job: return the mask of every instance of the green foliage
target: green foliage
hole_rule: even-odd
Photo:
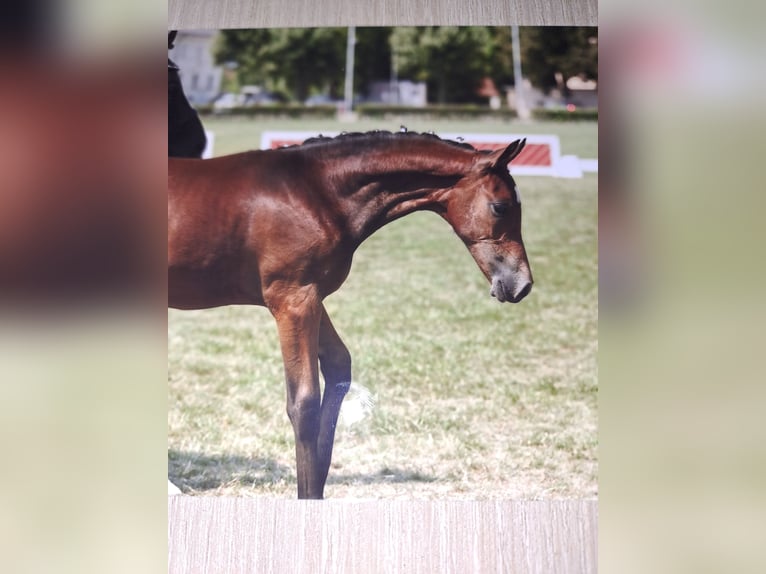
[[[476,91],[482,78],[488,75],[491,65],[491,34],[487,27],[427,27],[425,28],[396,28],[391,35],[391,42],[395,55],[400,77],[427,82],[429,97],[439,103],[477,101]]]
[[[520,42],[522,54],[522,66],[523,74],[535,86],[547,91],[557,86],[556,74],[560,73],[564,79],[583,73],[589,79],[598,80],[598,29],[583,27],[530,27],[520,29]]]
[[[303,28],[299,29],[229,30],[222,33],[216,56],[218,63],[237,62],[241,85],[253,84],[262,86],[269,90],[283,92],[292,99],[302,101],[313,91],[324,91],[336,96],[342,92],[345,62],[346,28]]]
[[[514,81],[513,72],[513,54],[510,28],[506,27],[489,27],[491,39],[490,51],[491,55],[491,67],[489,72],[499,89],[505,86],[513,85]]]
[[[409,116],[438,119],[439,118],[495,118],[505,120],[517,117],[516,111],[508,109],[492,110],[487,105],[465,104],[439,105],[431,105],[427,107],[414,107],[378,104],[360,104],[355,108],[361,118],[377,118]]]
[[[517,118],[517,111],[510,109],[493,110],[485,105],[461,104],[431,105],[427,107],[414,107],[380,104],[360,104],[356,108],[359,118],[375,119],[396,118],[443,119],[474,119],[507,121]],[[197,112],[203,116],[274,118],[314,118],[334,119],[337,114],[337,108],[333,105],[305,106],[301,104],[276,104],[259,106],[242,106],[215,110],[212,105],[197,106]],[[564,109],[535,109],[531,112],[536,120],[561,121],[598,121],[598,109],[578,109],[571,112]]]
[[[397,78],[427,82],[429,100],[440,103],[458,103],[485,102],[475,91],[484,77],[491,78],[499,89],[513,83],[511,34],[508,27],[391,27],[385,28],[358,28],[356,34],[354,82],[355,92],[363,94],[372,81],[389,79],[395,71]],[[236,78],[226,78],[229,86],[254,84],[284,94],[292,101],[302,101],[311,94],[323,93],[339,100],[343,94],[347,35],[347,28],[229,30],[222,32],[216,52],[218,63],[236,63]],[[532,84],[546,91],[557,86],[557,72],[565,79],[580,74],[593,79],[598,79],[597,28],[530,27],[521,29],[522,71]]]
[[[598,121],[598,110],[594,109],[578,109],[570,112],[565,109],[535,109],[532,112],[534,118],[538,120],[565,121]]]
[[[391,71],[391,49],[390,38],[394,29],[390,27],[376,27],[374,28],[357,28],[356,35],[354,78],[355,93],[365,93],[371,82],[389,79]]]
[[[202,115],[260,117],[270,117],[277,118],[281,117],[300,118],[334,118],[337,113],[336,107],[332,105],[305,106],[301,104],[273,104],[275,105],[253,106],[242,106],[217,110],[216,111],[212,105],[200,106],[196,109]]]

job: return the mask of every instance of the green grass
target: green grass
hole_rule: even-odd
[[[524,235],[535,280],[533,292],[519,305],[501,305],[489,296],[489,285],[449,226],[433,214],[415,213],[382,229],[358,249],[349,279],[325,304],[354,358],[354,380],[370,389],[377,401],[371,416],[353,426],[340,423],[326,496],[378,498],[402,497],[531,498],[595,496],[597,492],[597,178],[590,174],[582,179],[516,178],[524,199]],[[285,413],[283,373],[274,321],[264,308],[231,307],[197,312],[169,311],[169,477],[185,491],[198,494],[295,497],[293,435]],[[476,132],[559,133],[564,153],[596,158],[596,124],[495,124],[448,122],[430,126],[413,123],[409,129],[443,132]],[[395,129],[399,126],[316,122],[257,122],[221,119],[206,124],[216,132],[218,154],[257,147],[261,129],[341,130]]]

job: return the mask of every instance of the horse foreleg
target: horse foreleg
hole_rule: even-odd
[[[323,484],[327,477],[331,460],[336,426],[341,405],[351,383],[351,358],[347,348],[335,330],[324,307],[322,307],[321,320],[319,334],[319,357],[321,370],[325,381],[325,385],[321,407],[320,427],[318,445],[318,453],[320,465],[320,478]]]
[[[318,343],[321,313],[321,304],[314,293],[302,290],[293,296],[285,298],[277,305],[270,306],[277,322],[285,370],[287,393],[287,412],[295,433],[298,498],[322,499],[326,473],[322,474],[317,445],[320,432],[320,390],[318,376]]]

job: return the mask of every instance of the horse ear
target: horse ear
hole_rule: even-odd
[[[526,138],[521,140],[516,140],[503,149],[499,149],[492,152],[488,155],[482,163],[484,168],[491,169],[498,169],[496,168],[506,169],[509,163],[520,154],[524,147],[526,142]]]
[[[526,138],[514,141],[505,148],[500,155],[496,163],[497,166],[507,167],[510,162],[519,155],[525,146],[526,142]]]

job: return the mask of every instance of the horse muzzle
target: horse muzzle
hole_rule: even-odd
[[[509,241],[499,246],[497,242],[483,241],[477,241],[469,244],[469,250],[482,271],[491,284],[490,295],[500,302],[518,303],[530,293],[533,283],[533,279],[523,244],[519,241]]]
[[[492,278],[491,285],[490,295],[495,298],[500,302],[505,302],[518,303],[530,293],[532,288],[532,279],[520,278],[505,276],[505,277],[496,275]]]

